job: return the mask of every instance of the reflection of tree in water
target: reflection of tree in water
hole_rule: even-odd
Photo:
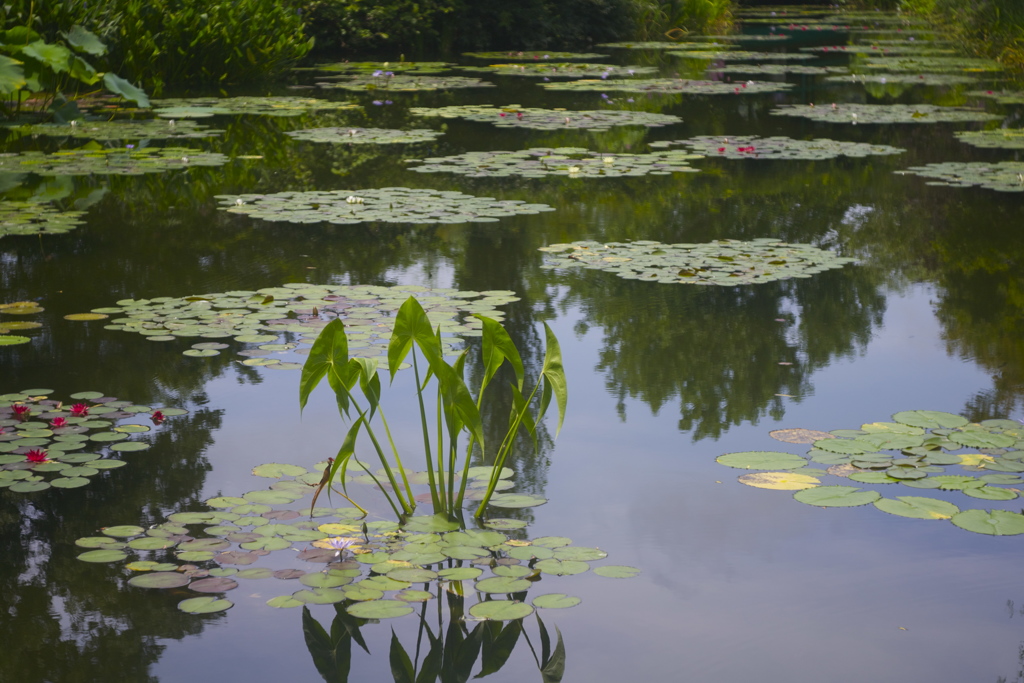
[[[811,391],[810,375],[839,357],[849,356],[864,349],[873,328],[881,324],[885,303],[869,270],[849,268],[799,279],[741,287],[702,287],[638,282],[603,273],[575,273],[565,276],[571,287],[561,306],[579,306],[585,316],[578,329],[582,334],[592,325],[603,328],[604,340],[597,369],[605,374],[607,388],[618,399],[620,415],[625,419],[625,399],[638,398],[649,404],[656,414],[666,403],[680,401],[679,429],[692,432],[694,440],[719,437],[729,426],[757,420],[766,415],[779,419],[784,411],[783,394],[799,398]]]
[[[46,681],[154,681],[147,671],[163,650],[157,639],[178,639],[199,633],[206,622],[177,610],[178,595],[149,595],[142,605],[134,589],[118,590],[107,565],[84,563],[75,557],[86,550],[74,545],[75,538],[98,535],[98,520],[137,520],[143,524],[159,521],[161,510],[198,501],[209,464],[201,454],[212,442],[212,432],[220,426],[222,412],[202,409],[167,421],[153,436],[151,450],[135,456],[129,466],[111,471],[104,481],[78,489],[50,489],[29,496],[0,491],[0,557],[0,589],[7,598],[0,627],[5,653],[0,659],[0,680],[30,683]]]

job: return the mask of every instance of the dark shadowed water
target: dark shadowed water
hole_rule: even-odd
[[[973,87],[866,87],[805,76],[764,78],[797,84],[789,93],[706,96],[619,94],[547,92],[536,78],[487,76],[498,88],[434,93],[389,93],[390,105],[371,104],[380,94],[281,89],[275,93],[357,100],[365,110],[287,118],[226,115],[202,121],[226,130],[222,137],[187,144],[236,157],[225,166],[134,177],[81,177],[60,182],[25,175],[17,192],[49,184],[72,198],[106,187],[82,226],[65,235],[1,239],[0,302],[36,300],[45,308],[30,344],[0,348],[0,393],[47,386],[59,396],[90,389],[145,405],[177,405],[191,412],[160,427],[150,450],[84,488],[23,494],[0,490],[0,681],[312,681],[320,678],[304,639],[300,610],[268,608],[265,600],[299,589],[276,579],[241,581],[229,612],[197,617],[175,609],[188,594],[128,588],[122,566],[79,562],[74,540],[114,524],[152,524],[207,499],[266,487],[250,470],[265,461],[311,465],[335,453],[344,434],[328,392],[317,392],[300,420],[297,401],[298,372],[242,366],[231,348],[211,359],[181,356],[193,340],[159,342],[62,318],[121,300],[257,289],[295,282],[513,290],[522,299],[504,307],[507,326],[535,369],[540,364],[539,327],[546,320],[560,338],[571,392],[562,434],[512,462],[521,489],[548,497],[549,503],[521,513],[531,537],[554,535],[608,551],[608,563],[639,567],[639,578],[545,577],[536,592],[563,592],[583,598],[577,608],[542,611],[545,625],[565,638],[565,681],[959,682],[1024,680],[1024,595],[1022,538],[978,535],[949,524],[887,515],[872,506],[824,509],[797,503],[788,492],[745,487],[715,457],[736,451],[807,451],[768,437],[775,428],[854,429],[904,410],[942,410],[978,420],[1024,417],[1024,194],[938,186],[893,171],[933,162],[1018,160],[1019,152],[975,149],[952,136],[957,130],[1020,126],[1021,107],[987,105],[1003,122],[848,126],[768,114],[776,104],[849,102],[962,104]],[[631,178],[479,178],[411,172],[403,159],[538,146],[575,146],[616,153],[647,151],[647,142],[710,135],[821,137],[898,146],[903,155],[811,161],[702,159],[691,162],[701,172]],[[674,285],[623,279],[600,270],[543,270],[541,246],[577,240],[689,242],[766,237],[820,246],[860,261],[810,277],[734,287]],[[436,225],[272,223],[218,211],[217,194],[392,187],[432,188],[553,205],[557,211],[478,224]],[[443,124],[409,115],[407,108],[461,103],[644,110],[678,115],[684,122],[661,128],[623,127],[606,132],[506,130],[483,123],[448,120],[438,141],[419,145],[339,146],[293,141],[283,131],[331,125],[418,128]],[[411,654],[416,646],[417,620],[410,617],[363,626],[370,655],[354,647],[349,681],[392,681],[388,655],[392,627]],[[533,616],[507,663],[489,681],[538,681],[539,636]],[[414,454],[418,437],[409,378],[402,375],[393,393],[396,439]],[[863,486],[886,495],[939,495],[965,508],[1020,510],[1020,501],[995,502],[887,484]],[[673,75],[684,63],[652,52],[616,51],[609,62],[652,64]],[[849,33],[813,32],[798,43],[744,44],[744,49],[794,51],[797,45],[848,42]],[[7,150],[71,148],[82,141],[12,139]],[[335,607],[312,604],[310,613],[329,630]],[[379,520],[389,514],[368,488],[360,490]]]

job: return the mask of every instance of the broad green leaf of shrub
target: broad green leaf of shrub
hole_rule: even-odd
[[[14,92],[26,85],[26,82],[22,68],[21,62],[6,56],[0,55],[0,93],[6,94]]]
[[[69,71],[72,52],[62,45],[48,44],[40,39],[22,48],[21,53],[42,63],[57,73],[65,73]]]
[[[79,25],[75,25],[66,33],[61,34],[69,44],[78,51],[87,53],[96,56],[101,56],[107,53],[107,47],[96,35]]]
[[[148,97],[143,90],[133,85],[128,81],[112,73],[107,72],[103,77],[104,84],[107,89],[127,100],[134,101],[139,107],[144,108],[150,107],[150,102]]]

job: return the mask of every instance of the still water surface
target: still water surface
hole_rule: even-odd
[[[778,428],[853,429],[901,410],[942,410],[980,419],[1024,416],[1023,204],[1019,195],[932,186],[892,171],[933,161],[1007,159],[1012,153],[975,150],[951,136],[980,124],[840,127],[767,114],[778,103],[846,101],[959,103],[964,88],[914,88],[876,99],[860,87],[800,77],[789,94],[618,99],[617,105],[676,114],[685,122],[664,128],[619,128],[607,133],[506,131],[483,124],[449,121],[440,141],[414,147],[340,147],[294,142],[281,131],[327,125],[440,126],[408,115],[407,107],[471,102],[597,109],[599,93],[546,93],[530,78],[492,77],[499,88],[438,94],[394,93],[392,105],[366,105],[365,113],[311,114],[298,119],[219,117],[226,135],[193,146],[264,159],[140,178],[79,179],[77,189],[110,188],[82,226],[68,235],[0,241],[0,288],[4,301],[36,299],[47,309],[31,344],[0,349],[3,392],[45,385],[60,395],[93,389],[144,404],[183,405],[191,415],[166,423],[149,453],[87,488],[26,496],[0,492],[2,681],[243,681],[318,680],[297,611],[267,608],[265,599],[286,592],[277,580],[249,581],[228,595],[236,606],[219,616],[189,616],[175,610],[180,596],[124,588],[120,568],[76,562],[75,539],[112,524],[152,523],[215,495],[237,495],[267,483],[249,475],[252,466],[273,461],[310,465],[334,453],[342,436],[330,396],[318,392],[300,421],[296,398],[298,373],[243,367],[229,354],[207,359],[181,357],[186,344],[162,343],[61,318],[120,300],[262,288],[292,281],[514,290],[523,300],[506,306],[508,326],[536,366],[539,321],[548,321],[561,339],[570,386],[569,411],[560,437],[514,463],[520,486],[551,501],[526,513],[530,536],[557,535],[609,551],[609,562],[642,568],[635,580],[612,580],[589,574],[557,578],[541,588],[580,596],[581,606],[543,613],[565,638],[565,681],[977,681],[1018,680],[1024,627],[1021,537],[985,537],[942,523],[894,517],[872,507],[823,509],[795,503],[788,493],[745,487],[714,458],[730,451],[807,449],[774,441],[767,432]],[[755,134],[865,141],[907,148],[905,155],[815,162],[699,160],[700,173],[627,179],[475,179],[408,172],[402,158],[547,145],[575,145],[616,152],[645,150],[645,142],[708,134]],[[541,245],[585,239],[689,242],[762,237],[810,243],[861,259],[859,264],[801,279],[744,287],[689,287],[622,280],[607,272],[542,270]],[[216,194],[388,186],[426,187],[552,204],[558,211],[479,225],[289,225],[231,216],[216,209]],[[391,626],[411,651],[417,623],[410,617],[363,628],[372,656],[356,649],[349,681],[391,681],[387,655]],[[530,649],[521,642],[493,681],[539,680]],[[680,64],[651,52],[632,59],[620,50],[613,63],[658,63],[668,75]],[[412,420],[399,419],[398,440],[414,452],[418,437]],[[395,400],[411,416],[409,377],[400,377]],[[334,608],[313,605],[312,615],[329,628]],[[12,143],[11,149],[58,146],[42,139]],[[1013,127],[1020,109],[991,107]],[[1021,505],[985,502],[984,507],[1018,510]]]

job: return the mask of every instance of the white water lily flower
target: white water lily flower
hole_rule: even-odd
[[[364,204],[364,199],[360,197],[353,196],[349,196],[346,200],[347,203],[352,204]]]

